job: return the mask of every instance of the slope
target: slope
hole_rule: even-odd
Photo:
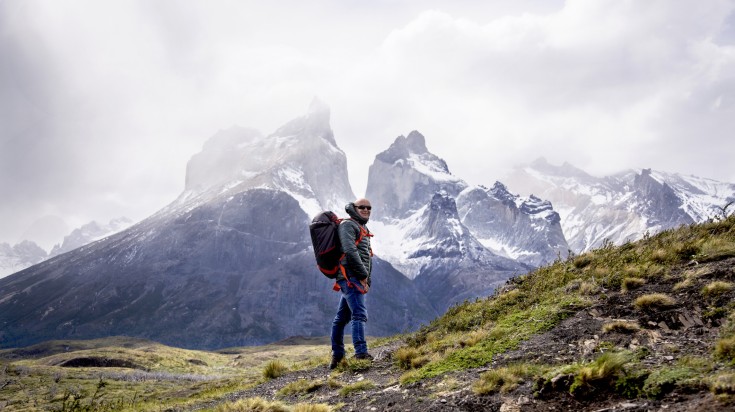
[[[670,230],[638,242],[603,248],[547,266],[527,275],[514,278],[491,298],[452,307],[447,313],[415,333],[398,337],[372,349],[377,360],[371,365],[350,359],[330,375],[324,366],[290,373],[247,390],[226,395],[221,401],[207,404],[208,409],[220,405],[221,410],[244,410],[247,399],[261,398],[283,405],[301,402],[333,406],[339,410],[431,411],[518,410],[672,410],[676,411],[732,410],[735,399],[735,251],[735,215],[724,220]]]

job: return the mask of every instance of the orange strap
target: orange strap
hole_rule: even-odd
[[[352,288],[354,287],[362,294],[368,293],[362,287],[357,284],[351,282],[349,278],[346,274],[346,268],[340,263],[345,256],[344,252],[339,260],[339,264],[338,266],[348,284],[348,287]],[[374,235],[368,232],[363,226],[358,223],[360,233],[355,243],[357,247],[362,240],[364,236],[373,237]],[[339,291],[342,289],[336,281],[333,287],[333,291]],[[369,247],[370,256],[373,256],[372,248]],[[336,273],[336,267],[335,270]]]

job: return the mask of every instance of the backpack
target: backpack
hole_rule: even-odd
[[[323,211],[316,215],[309,226],[313,247],[318,269],[328,278],[332,279],[336,278],[339,270],[340,260],[343,254],[339,238],[338,229],[339,225],[342,220],[334,213],[330,211]]]

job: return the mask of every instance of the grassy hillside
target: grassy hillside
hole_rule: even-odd
[[[333,372],[326,370],[329,348],[327,342],[291,342],[254,348],[237,348],[215,352],[191,351],[162,346],[152,342],[119,338],[88,342],[53,342],[28,348],[0,351],[0,405],[10,410],[279,410],[318,411],[374,408],[378,410],[550,410],[640,410],[666,408],[672,410],[735,409],[735,216],[714,222],[672,230],[621,246],[608,245],[584,255],[573,256],[510,281],[492,297],[458,305],[417,332],[370,343],[376,360],[371,364],[350,359]]]

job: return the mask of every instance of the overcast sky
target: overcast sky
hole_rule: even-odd
[[[735,3],[717,0],[497,0],[493,1],[343,0],[290,1],[158,0],[1,0],[0,13],[0,242],[15,243],[25,236],[41,236],[28,228],[40,219],[50,233],[63,222],[70,229],[92,220],[105,221],[122,215],[139,221],[172,201],[183,189],[186,163],[217,130],[240,124],[269,134],[286,121],[304,114],[315,95],[330,106],[336,141],[346,151],[352,187],[358,196],[364,192],[369,164],[398,136],[417,130],[426,136],[428,149],[446,160],[452,172],[472,184],[491,185],[513,166],[543,156],[556,165],[567,161],[595,175],[642,167],[735,182]]]

